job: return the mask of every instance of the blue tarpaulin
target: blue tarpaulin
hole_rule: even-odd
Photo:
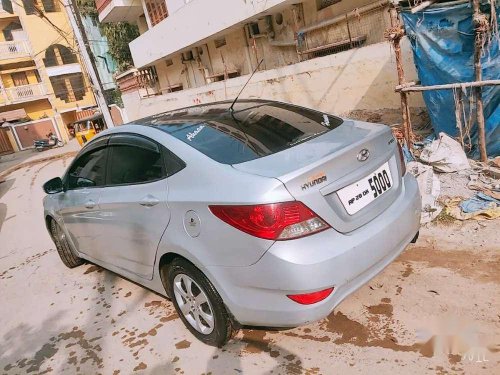
[[[475,39],[471,5],[468,3],[458,5],[430,8],[412,15],[408,10],[402,12],[405,29],[411,43],[418,75],[422,85],[431,85],[474,81],[474,43]],[[458,130],[456,126],[454,90],[435,90],[422,92],[435,133],[444,132],[452,136],[458,136]],[[487,86],[482,88],[482,93],[484,108],[487,151],[489,156],[495,156],[500,155],[500,86]],[[500,41],[494,37],[484,50],[484,55],[481,60],[483,80],[500,79]],[[464,100],[465,117],[468,119],[471,112],[474,125],[471,132],[472,138],[472,148],[469,156],[476,158],[480,155],[477,145],[477,127],[475,123],[475,109],[469,112],[469,100]],[[488,14],[490,9],[489,5],[482,10]],[[463,98],[469,98],[471,89],[467,89],[467,95]],[[500,9],[497,9],[498,19],[500,21]]]

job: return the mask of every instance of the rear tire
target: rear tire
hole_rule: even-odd
[[[56,222],[55,220],[51,220],[50,227],[51,232],[53,240],[59,255],[63,263],[69,268],[74,268],[83,264],[85,260],[75,255],[73,251],[72,251],[65,234],[61,228]]]
[[[213,285],[203,273],[193,265],[181,258],[176,258],[164,269],[162,269],[163,280],[167,281],[167,292],[170,297],[179,316],[191,333],[198,339],[204,343],[211,346],[221,347],[229,341],[237,331],[227,310],[220,296]],[[189,288],[185,287],[187,283],[191,284]],[[196,301],[203,301],[200,304]]]

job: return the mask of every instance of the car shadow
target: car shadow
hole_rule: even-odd
[[[255,362],[256,358],[246,363],[245,370],[243,367],[243,361],[245,357],[259,355],[258,362],[270,360],[276,363],[271,368],[264,373],[286,374],[303,373],[302,361],[299,355],[277,344],[272,337],[272,332],[284,331],[280,329],[266,328],[242,328],[237,336],[229,342],[222,348],[216,348],[206,366],[206,373],[218,374],[221,373],[242,373],[253,372],[247,367],[252,365],[257,366],[255,370],[261,372],[263,371],[262,367]]]

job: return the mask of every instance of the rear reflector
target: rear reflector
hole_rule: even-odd
[[[287,295],[287,297],[296,302],[300,304],[307,305],[316,303],[321,301],[325,299],[331,294],[334,289],[333,287],[327,289],[315,292],[304,294]]]
[[[256,237],[273,240],[287,240],[306,236],[329,228],[330,226],[326,223],[310,209],[301,202],[296,201],[279,203],[256,205],[225,205],[209,206],[209,208],[214,215],[228,224],[240,230]]]

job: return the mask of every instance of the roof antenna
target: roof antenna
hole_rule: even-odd
[[[263,61],[263,59],[261,59],[256,67],[240,91],[231,104],[230,108],[229,106],[229,110],[232,114],[234,112],[234,108],[233,107],[239,98],[239,97],[246,87],[262,63]]]

